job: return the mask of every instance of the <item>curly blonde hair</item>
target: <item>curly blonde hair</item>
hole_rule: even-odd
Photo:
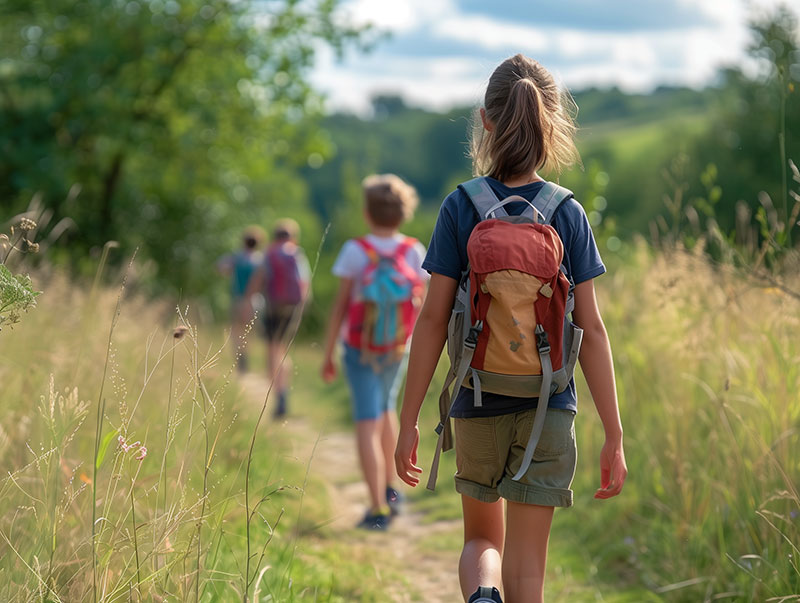
[[[376,226],[394,228],[411,219],[418,205],[419,201],[415,188],[394,174],[369,175],[362,184],[364,195],[366,212],[371,222]]]

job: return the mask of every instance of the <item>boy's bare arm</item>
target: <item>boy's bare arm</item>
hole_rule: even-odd
[[[419,412],[439,360],[447,335],[447,326],[457,284],[454,279],[434,273],[429,284],[429,288],[412,336],[405,392],[400,417],[400,431],[395,456],[396,469],[400,478],[406,483],[413,486],[419,482],[418,474],[422,471],[417,465],[417,447],[419,438],[418,423]]]
[[[601,487],[595,494],[595,498],[609,498],[618,494],[621,490],[627,475],[623,444],[623,431],[618,405],[611,348],[606,330],[597,305],[593,281],[589,280],[577,285],[575,292],[575,307],[573,318],[576,324],[584,330],[584,337],[579,356],[580,364],[605,431],[606,441],[601,454]]]
[[[262,290],[264,283],[264,267],[258,267],[249,280],[245,293],[245,299],[250,299],[254,295]]]
[[[353,285],[353,279],[341,278],[339,287],[332,307],[330,313],[326,337],[322,373],[323,379],[327,381],[333,380],[337,374],[333,360],[334,351],[341,326],[344,320]]]
[[[231,276],[233,272],[233,261],[229,256],[225,256],[216,262],[216,268],[219,273],[227,277]]]

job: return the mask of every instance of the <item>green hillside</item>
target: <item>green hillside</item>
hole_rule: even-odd
[[[648,95],[631,95],[615,90],[589,90],[573,95],[579,107],[578,122],[580,126],[578,144],[583,161],[583,169],[577,167],[562,176],[561,182],[574,190],[580,199],[590,207],[594,196],[601,194],[608,199],[607,215],[614,217],[625,232],[646,231],[648,223],[661,209],[664,182],[660,173],[673,157],[688,148],[708,130],[715,91],[711,89],[700,91],[682,88],[662,88]],[[306,176],[313,205],[326,218],[333,218],[341,201],[359,193],[353,182],[372,172],[394,172],[406,178],[418,188],[423,204],[435,207],[457,184],[470,176],[471,167],[467,152],[472,110],[467,106],[442,114],[406,106],[401,99],[380,97],[374,100],[374,118],[360,118],[353,115],[337,114],[327,117],[323,124],[335,146],[335,155],[321,167],[307,170]],[[594,176],[599,172],[609,175],[606,184],[601,175],[599,184]]]
[[[0,83],[0,202],[8,220],[25,212],[38,220],[37,240],[47,242],[49,261],[70,266],[77,273],[90,273],[107,240],[118,243],[108,262],[120,268],[135,251],[143,266],[139,283],[155,295],[203,299],[218,318],[225,315],[226,289],[211,266],[238,242],[242,228],[251,222],[268,228],[278,217],[291,216],[300,222],[305,247],[315,250],[328,223],[332,225],[322,250],[320,267],[326,271],[342,240],[362,231],[360,181],[371,172],[395,172],[416,186],[424,204],[410,230],[426,241],[441,199],[472,172],[467,153],[472,107],[461,107],[442,113],[411,106],[391,95],[374,98],[372,116],[328,115],[308,80],[316,42],[339,48],[360,37],[358,31],[329,25],[332,3],[275,3],[287,13],[265,32],[241,16],[259,5],[255,0],[219,4],[226,18],[210,19],[203,0],[174,4],[178,12],[166,21],[158,4],[130,15],[121,3],[99,12],[67,0],[31,4],[18,0],[3,5],[0,42],[4,58]],[[663,87],[642,95],[611,88],[574,91],[583,165],[560,177],[586,207],[600,240],[629,241],[637,233],[650,235],[654,221],[673,236],[688,231],[694,241],[711,227],[732,238],[738,214],[748,226],[747,237],[764,239],[764,224],[785,233],[793,202],[789,195],[790,159],[800,159],[800,59],[796,16],[787,7],[751,25],[751,56],[762,68],[755,74],[732,68],[718,72],[702,90]],[[680,199],[668,213],[664,197]],[[159,49],[141,55],[139,48]]]

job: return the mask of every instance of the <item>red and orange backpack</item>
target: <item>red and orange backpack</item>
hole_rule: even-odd
[[[536,414],[521,466],[513,479],[519,480],[528,469],[542,431],[549,398],[567,388],[573,375],[583,332],[567,318],[574,308],[573,285],[563,269],[564,245],[550,222],[561,204],[573,196],[571,191],[547,181],[531,203],[517,195],[499,200],[485,178],[476,178],[460,185],[475,207],[480,220],[470,235],[467,246],[469,265],[459,283],[449,324],[447,344],[451,365],[439,399],[440,421],[436,429],[439,437],[427,488],[434,489],[440,452],[453,447],[450,426],[451,399],[463,385],[474,390],[474,406],[482,406],[483,391],[517,397],[538,397]],[[513,201],[529,204],[521,215],[511,217],[504,208]]]

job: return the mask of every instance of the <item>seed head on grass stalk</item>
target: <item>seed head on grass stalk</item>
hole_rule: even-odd
[[[36,222],[27,216],[22,216],[16,226],[10,226],[10,236],[4,233],[0,235],[0,324],[5,323],[12,325],[19,322],[21,314],[36,306],[36,297],[42,293],[34,290],[30,277],[24,274],[13,274],[7,265],[14,250],[19,254],[34,254],[39,252],[40,248],[39,243],[34,242],[35,234],[29,234],[37,228]]]
[[[92,586],[93,600],[97,602],[97,573],[96,526],[97,488],[98,458],[102,435],[102,421],[105,414],[105,404],[104,389],[108,370],[114,331],[119,319],[127,278],[136,256],[137,248],[133,254],[123,277],[109,331],[107,349],[98,397],[97,408],[95,438],[93,460],[92,501],[91,535],[92,545]]]
[[[273,386],[270,381],[260,412],[253,430],[247,456],[245,478],[245,488],[246,552],[245,569],[243,589],[245,602],[249,601],[249,594],[250,588],[256,578],[260,567],[255,567],[251,578],[251,529],[252,516],[250,504],[250,473],[254,448],[259,427],[264,416]],[[313,267],[311,271],[310,283],[312,283],[317,270],[321,254],[321,250],[331,226],[329,222],[323,233],[317,250]],[[280,361],[278,371],[282,368],[295,340],[300,321],[295,321],[294,329],[286,347],[286,351]],[[301,306],[297,311],[301,317],[308,299],[308,295],[302,302]]]

